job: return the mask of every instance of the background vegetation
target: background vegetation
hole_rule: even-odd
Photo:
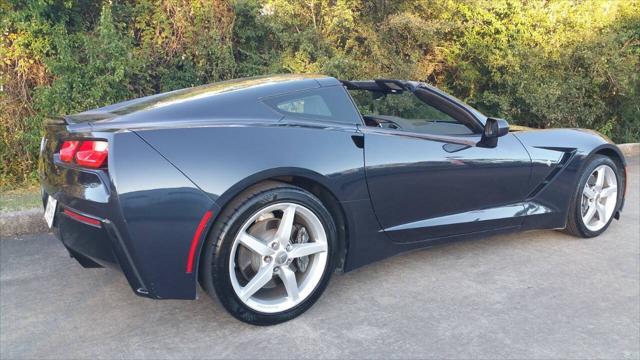
[[[490,115],[504,117],[517,124],[539,127],[583,127],[599,130],[619,143],[640,141],[640,8],[638,0],[366,0],[142,0],[138,1],[46,0],[0,0],[0,138],[0,187],[4,189],[33,182],[43,117],[77,112],[131,98],[231,78],[272,73],[323,73],[349,79],[387,77],[425,80],[452,93]]]

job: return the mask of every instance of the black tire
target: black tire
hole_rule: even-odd
[[[583,221],[581,211],[582,191],[592,172],[600,165],[606,165],[612,168],[615,174],[617,182],[617,198],[614,213],[618,210],[622,200],[625,183],[624,177],[620,170],[620,166],[609,157],[602,155],[595,155],[590,159],[588,163],[584,168],[579,180],[573,197],[570,206],[568,216],[567,226],[565,230],[568,233],[577,237],[586,238],[596,237],[606,231],[614,217],[615,216],[611,216],[606,225],[597,231],[592,231],[587,228]]]
[[[273,325],[293,319],[308,310],[317,300],[325,289],[335,268],[337,244],[337,233],[335,223],[329,212],[318,198],[303,189],[285,183],[275,182],[266,182],[249,189],[239,195],[227,205],[216,220],[213,227],[206,240],[200,268],[200,283],[210,296],[216,295],[224,307],[236,318],[244,322],[256,325]],[[326,233],[328,246],[328,253],[326,266],[323,274],[317,286],[309,296],[295,307],[279,313],[261,313],[249,307],[240,300],[233,288],[229,272],[230,254],[235,237],[242,226],[251,216],[261,209],[269,205],[283,202],[288,202],[300,204],[311,210],[320,220]]]

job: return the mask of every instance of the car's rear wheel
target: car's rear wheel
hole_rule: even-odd
[[[207,239],[201,275],[202,284],[209,293],[215,293],[228,311],[237,318],[248,323],[263,325],[275,324],[292,319],[307,310],[320,296],[327,284],[334,268],[334,256],[336,240],[335,224],[330,214],[319,199],[302,189],[282,183],[268,183],[249,190],[238,197],[221,213]]]
[[[621,191],[624,187],[624,179],[620,174],[617,164],[608,157],[597,155],[590,161],[582,175],[570,210],[567,227],[567,231],[576,236],[588,238],[597,236],[604,232],[610,224],[621,200]]]

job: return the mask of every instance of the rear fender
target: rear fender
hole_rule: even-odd
[[[217,214],[219,209],[212,200],[183,174],[141,139],[134,132],[122,132],[115,135],[113,150],[109,155],[111,159],[109,166],[118,207],[122,215],[113,217],[114,224],[147,286],[151,297],[163,299],[194,299],[196,295],[196,271],[188,273],[186,269],[190,254],[192,241],[202,218],[207,211]]]
[[[138,131],[139,135],[204,190],[216,204],[221,209],[245,189],[262,181],[292,178],[305,179],[323,187],[338,201],[347,221],[353,217],[345,203],[357,203],[366,204],[371,212],[364,171],[363,149],[351,138],[358,133],[354,125],[312,123],[291,121],[275,125],[269,124],[246,126],[237,125],[213,126],[194,128],[154,129]],[[351,247],[359,239],[368,241],[359,225],[349,223],[347,236]],[[362,225],[378,230],[380,225],[367,223]],[[175,139],[189,139],[189,142],[179,143]]]

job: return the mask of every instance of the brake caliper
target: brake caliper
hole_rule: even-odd
[[[304,226],[295,224],[295,229],[294,244],[301,244],[309,242],[309,235],[307,230]],[[294,263],[300,272],[304,272],[307,270],[309,263],[309,257],[307,256],[296,258]]]

